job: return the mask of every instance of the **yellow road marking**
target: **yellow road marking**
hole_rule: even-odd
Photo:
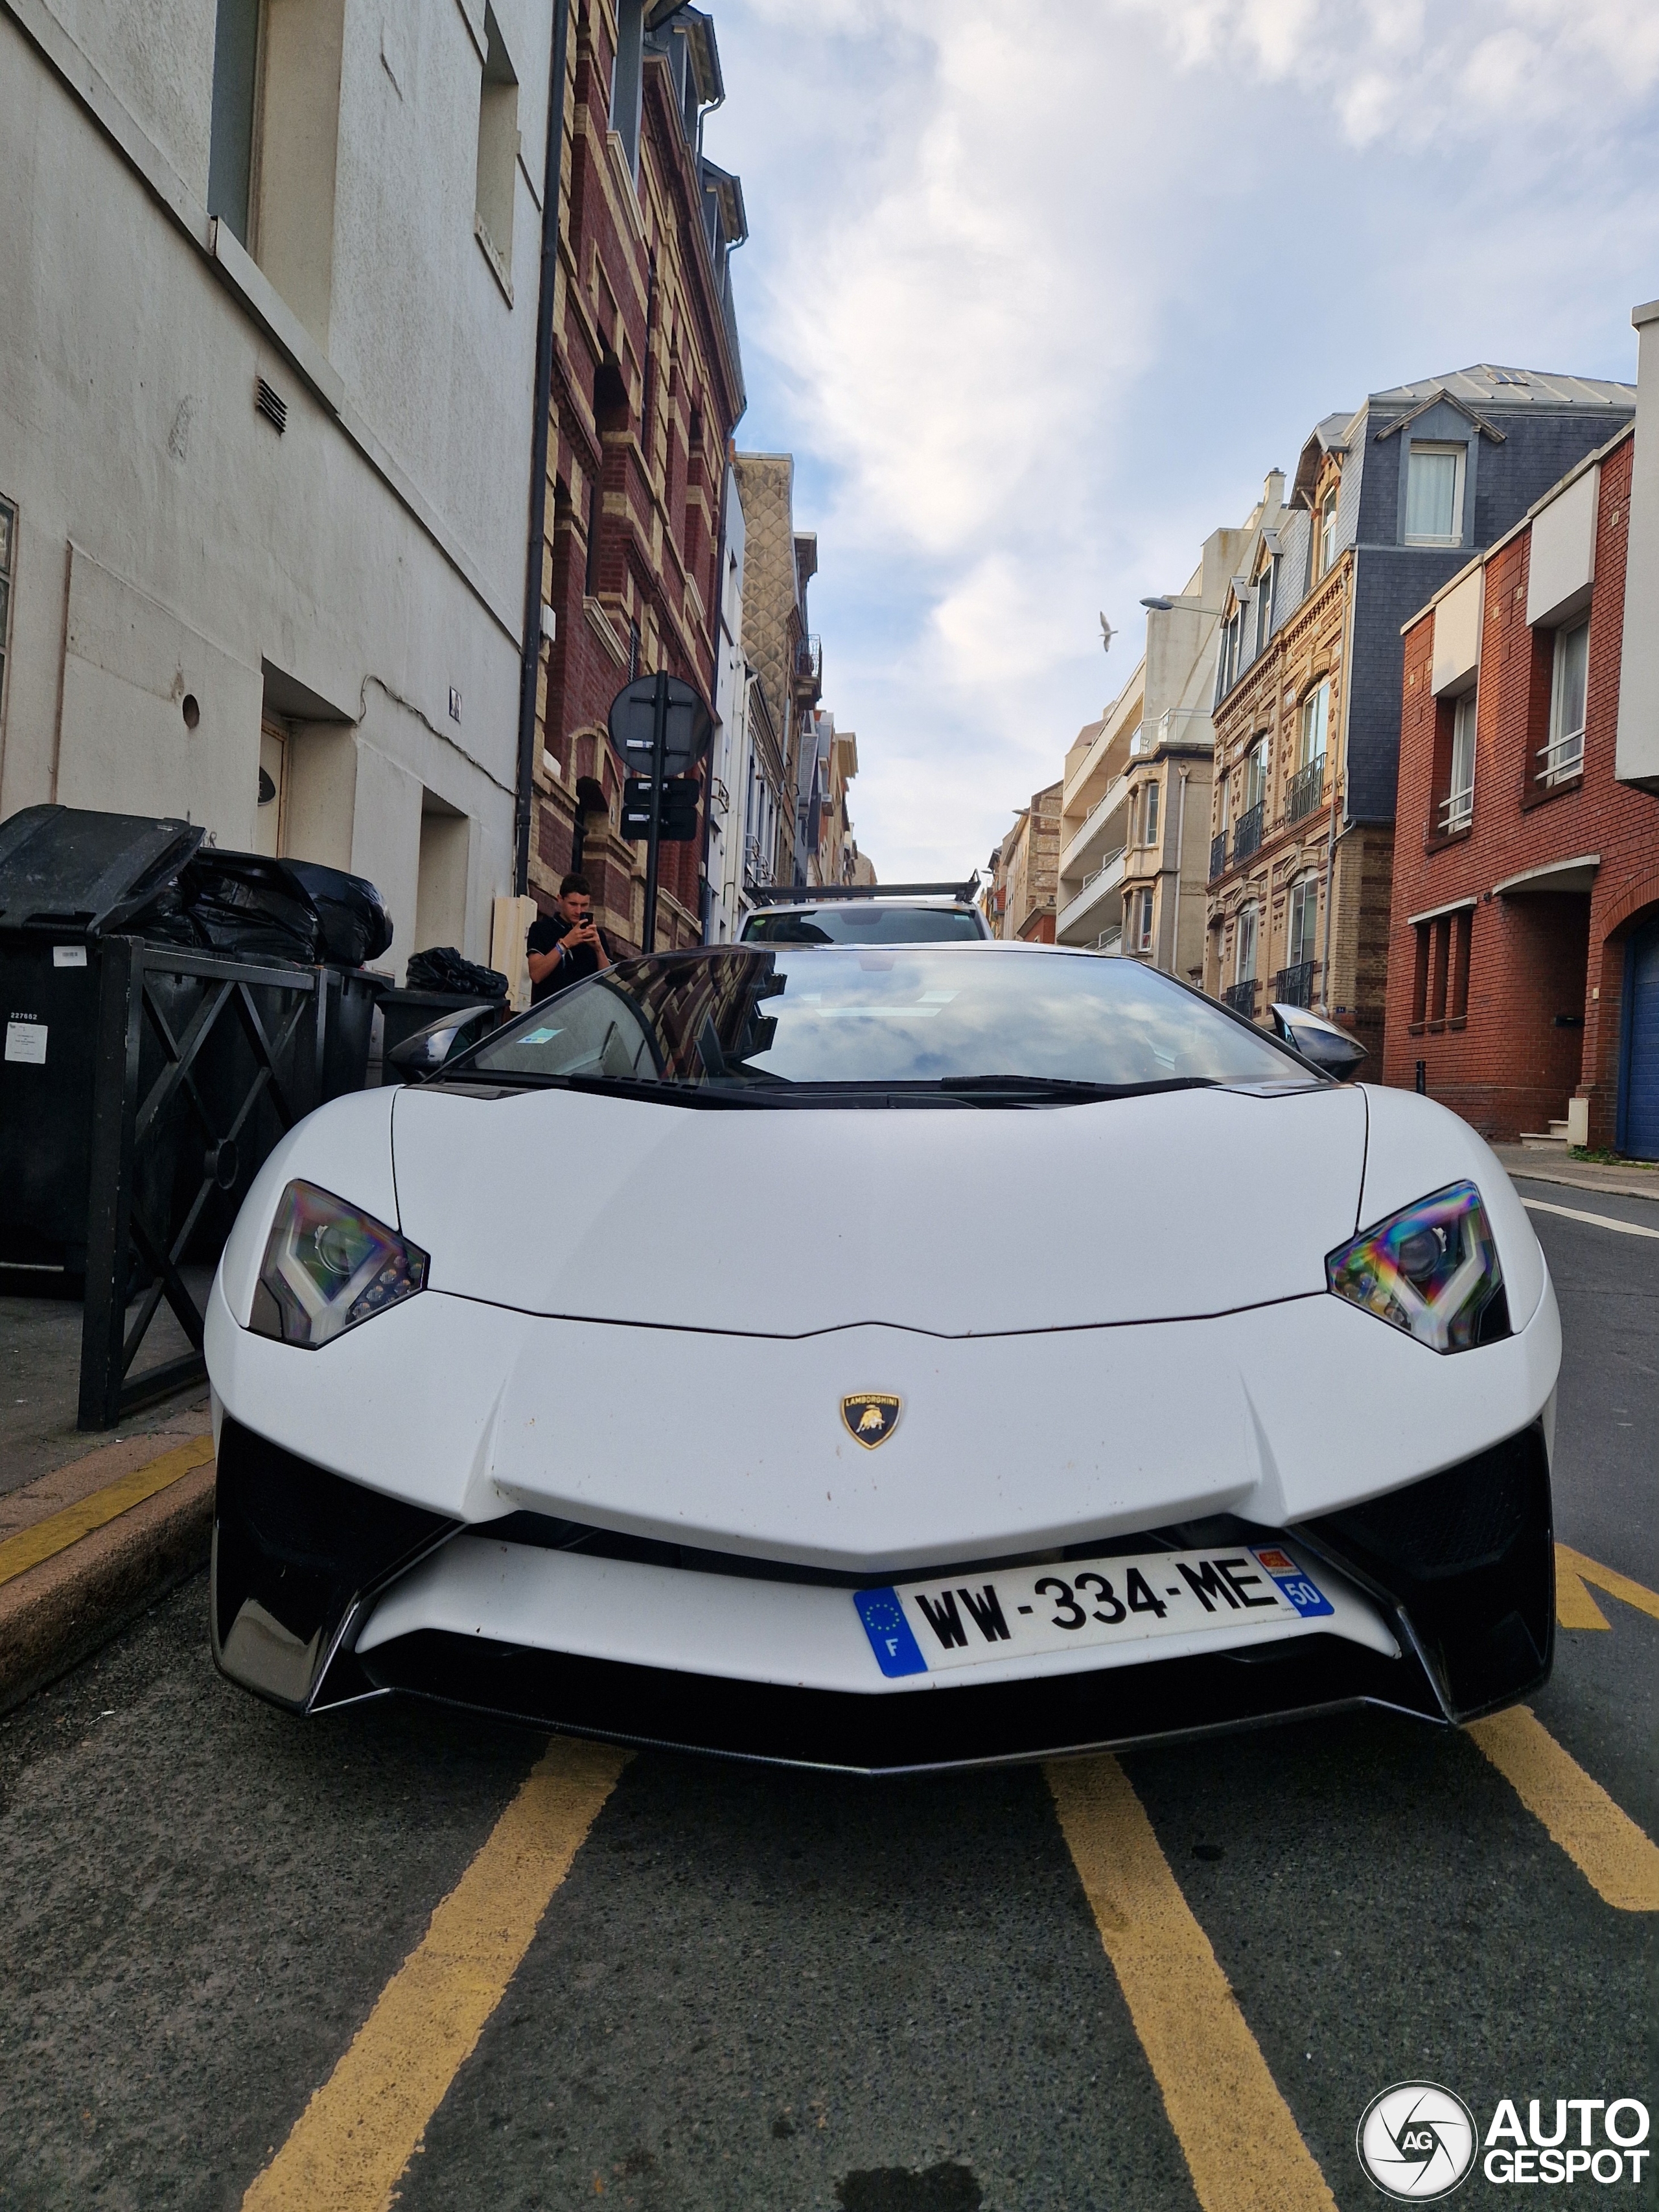
[[[1565,1545],[1556,1545],[1558,1574],[1564,1569],[1584,1583],[1594,1583],[1600,1589],[1659,1620],[1659,1595],[1634,1580],[1597,1562]]]
[[[210,1434],[186,1442],[104,1488],[0,1541],[0,1585],[40,1564],[174,1483],[215,1456],[215,1443]]]
[[[1659,1229],[1594,1212],[1531,1199],[1523,1199],[1522,1203],[1529,1210],[1537,1211],[1602,1227],[1612,1231],[1650,1238],[1659,1238]]]
[[[1659,1849],[1550,1735],[1528,1707],[1520,1706],[1468,1724],[1468,1733],[1608,1905],[1628,1911],[1659,1911]]]
[[[555,1738],[452,1892],[436,1908],[425,1936],[389,1983],[329,2080],[315,2093],[280,2150],[245,2193],[242,2212],[384,2212],[425,2129],[515,1974],[545,1910],[625,1765],[628,1754],[600,1745]]]
[[[1273,2079],[1201,1927],[1188,1905],[1143,1808],[1117,1761],[1110,1756],[1048,1766],[1046,1773],[1069,1849],[1205,2212],[1335,2212],[1334,2200]]]
[[[1556,1611],[1559,1627],[1577,1630],[1607,1630],[1611,1626],[1583,1578],[1568,1563],[1570,1557],[1565,1547],[1556,1545]]]

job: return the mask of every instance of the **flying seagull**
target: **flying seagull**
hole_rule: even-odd
[[[1112,641],[1116,633],[1104,614],[1101,612],[1098,617],[1103,637],[1103,651],[1109,653]]]

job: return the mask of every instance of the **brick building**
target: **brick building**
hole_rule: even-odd
[[[1629,386],[1483,366],[1371,394],[1357,411],[1322,420],[1305,442],[1279,526],[1261,533],[1248,570],[1232,578],[1223,602],[1214,710],[1216,746],[1205,987],[1261,1022],[1275,1000],[1322,1007],[1378,1052],[1385,1024],[1403,622],[1481,547],[1493,544],[1560,476],[1629,420],[1636,395]]]
[[[823,692],[820,641],[810,633],[806,592],[817,566],[816,535],[796,530],[793,507],[793,461],[788,454],[739,454],[734,465],[747,528],[744,626],[744,649],[763,698],[773,748],[781,759],[781,781],[775,795],[776,819],[757,856],[757,883],[805,884],[817,849],[820,787],[815,714]]]
[[[1018,811],[1013,826],[990,856],[990,884],[986,896],[988,920],[997,938],[1047,944],[1054,943],[1062,784],[1059,781],[1033,793],[1029,805]]]
[[[592,881],[601,929],[616,949],[638,948],[642,907],[643,851],[617,836],[623,769],[605,736],[610,702],[630,677],[665,667],[714,698],[720,673],[721,499],[730,437],[744,403],[727,258],[746,234],[740,185],[702,154],[702,115],[725,96],[712,21],[689,6],[667,14],[641,0],[574,0],[570,19],[549,463],[550,494],[543,593],[556,618],[539,693],[530,890],[545,908],[566,868],[580,864]],[[690,944],[702,937],[702,836],[663,848],[658,942]]]
[[[1628,622],[1654,620],[1626,597],[1635,430],[1627,428],[1566,475],[1525,518],[1438,593],[1406,630],[1384,1080],[1424,1086],[1493,1139],[1537,1133],[1659,1157],[1659,1019],[1638,1029],[1626,1005],[1626,979],[1644,946],[1659,978],[1659,793],[1620,780],[1617,756],[1622,644]]]

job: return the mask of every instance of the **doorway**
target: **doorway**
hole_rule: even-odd
[[[1635,1158],[1659,1159],[1659,918],[1658,915],[1633,933],[1627,945],[1621,1045],[1618,1145],[1620,1151]]]

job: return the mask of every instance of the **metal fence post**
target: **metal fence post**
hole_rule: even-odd
[[[126,1293],[130,1267],[130,1217],[139,1058],[144,946],[139,939],[118,936],[103,939],[99,950],[100,982],[90,1145],[87,1254],[77,1426],[83,1430],[106,1429],[119,1419],[123,1379]]]

